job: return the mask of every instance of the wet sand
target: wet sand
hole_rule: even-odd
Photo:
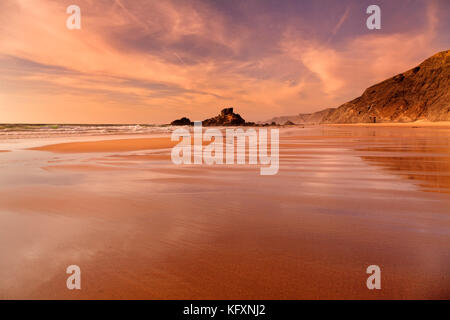
[[[170,138],[117,139],[70,143],[57,143],[28,150],[9,148],[12,152],[0,156],[0,173],[3,182],[0,186],[0,298],[65,299],[360,299],[450,299],[450,127],[420,127],[324,126],[311,128],[285,128],[280,131],[280,170],[276,176],[259,176],[259,166],[251,165],[218,166],[194,165],[175,166],[170,160]],[[79,265],[82,271],[82,291],[67,291],[65,267],[73,264]],[[382,272],[382,290],[367,290],[365,269],[372,264],[380,265]]]
[[[177,142],[172,142],[170,137],[156,137],[154,138],[122,139],[106,140],[95,141],[73,142],[41,146],[41,147],[30,148],[30,150],[48,151],[58,153],[89,153],[94,152],[98,153],[105,152],[123,152],[130,151],[149,150],[170,148],[177,144]]]

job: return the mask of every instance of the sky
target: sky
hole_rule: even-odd
[[[394,1],[352,0],[145,0],[0,0],[0,123],[165,123],[186,116],[193,120],[201,120],[217,115],[222,108],[232,107],[248,121],[262,121],[277,116],[312,112],[339,105],[359,96],[369,86],[414,67],[432,55],[450,48],[450,0],[398,0]],[[66,8],[73,3],[81,8],[81,29],[70,30],[66,26]],[[381,10],[381,30],[369,30],[366,26],[367,6],[377,4]]]

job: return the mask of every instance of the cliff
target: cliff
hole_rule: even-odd
[[[275,117],[262,123],[270,123],[274,122],[277,124],[284,124],[289,121],[295,124],[317,124],[321,123],[324,117],[335,110],[334,108],[329,108],[327,109],[312,113],[308,113],[289,116],[285,116]]]
[[[278,124],[283,124],[288,121],[298,124],[341,123],[405,122],[411,122],[420,120],[429,121],[450,121],[450,49],[434,55],[412,69],[383,81],[366,89],[361,96],[336,108],[325,109],[314,113],[277,117],[264,122],[269,123],[274,122]]]
[[[340,106],[323,118],[322,123],[358,123],[381,122],[408,122],[420,120],[435,121],[450,121],[450,49],[434,55],[416,67],[377,84],[366,89],[361,96]]]

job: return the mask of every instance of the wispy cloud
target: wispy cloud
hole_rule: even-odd
[[[350,7],[347,6],[344,13],[343,14],[336,25],[335,26],[332,31],[332,34],[333,36],[336,35],[339,30],[347,19],[349,15],[350,11]]]

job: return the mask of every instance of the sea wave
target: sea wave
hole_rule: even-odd
[[[173,130],[173,126],[141,125],[80,125],[58,124],[51,125],[43,124],[0,124],[0,139],[12,139],[35,138],[42,138],[58,136],[78,136],[101,135],[129,134],[167,133]]]

